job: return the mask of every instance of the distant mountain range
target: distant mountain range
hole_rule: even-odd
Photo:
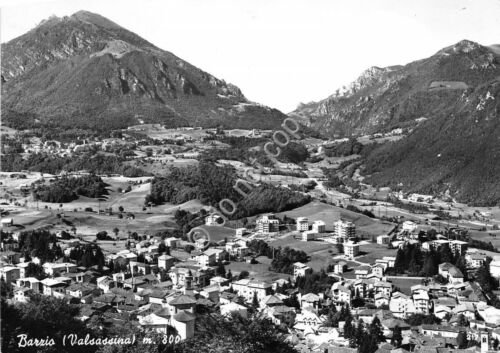
[[[79,128],[102,131],[120,128],[141,123],[162,123],[169,127],[192,125],[209,127],[220,126],[231,128],[276,128],[286,116],[279,111],[247,100],[238,88],[219,79],[166,51],[162,50],[135,34],[99,15],[82,11],[68,17],[50,17],[25,34],[2,45],[2,116],[4,124],[16,128],[52,127],[57,128]]]
[[[373,67],[364,72],[356,81],[322,101],[301,105],[289,115],[299,118],[314,129],[326,132],[329,136],[386,132],[399,127],[410,132],[406,137],[396,142],[383,144],[366,155],[364,174],[368,176],[367,181],[379,185],[387,185],[409,191],[419,192],[446,193],[459,200],[482,205],[495,205],[500,203],[500,46],[496,45],[489,47],[465,40],[441,50],[431,57],[402,66],[383,68]]]

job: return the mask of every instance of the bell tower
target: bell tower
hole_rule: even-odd
[[[489,348],[489,335],[487,331],[485,330],[480,332],[481,351],[482,352],[488,352]]]

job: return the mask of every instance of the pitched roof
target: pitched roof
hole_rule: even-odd
[[[181,295],[167,303],[170,305],[181,305],[196,304],[196,300],[189,296],[185,295]]]
[[[183,310],[180,311],[180,312],[174,315],[174,319],[177,321],[182,322],[187,322],[195,320],[196,316],[195,315],[190,313]]]

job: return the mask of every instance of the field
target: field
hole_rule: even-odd
[[[272,282],[278,279],[283,278],[287,279],[291,275],[279,273],[269,271],[268,269],[272,260],[266,257],[262,256],[255,259],[259,262],[256,264],[249,264],[245,262],[237,262],[233,261],[228,265],[226,265],[226,271],[230,269],[233,275],[233,276],[243,271],[248,271],[250,274],[249,278]]]
[[[306,264],[316,271],[326,268],[329,263],[335,262],[332,257],[333,256],[338,254],[337,249],[333,244],[321,241],[313,241],[305,242],[298,239],[295,239],[293,235],[287,235],[284,237],[270,242],[270,245],[274,247],[285,247],[287,246],[293,249],[305,251],[310,257],[310,261]]]
[[[316,220],[323,220],[326,224],[326,231],[333,231],[333,223],[341,219],[353,222],[356,226],[357,234],[361,235],[370,239],[372,235],[378,236],[376,235],[386,234],[395,226],[390,223],[368,217],[358,213],[347,210],[343,208],[319,202],[320,201],[313,201],[311,203],[289,211],[278,213],[277,215],[281,216],[286,215],[295,218],[302,216],[307,217],[310,223]]]
[[[371,264],[375,263],[375,260],[383,258],[385,256],[396,256],[397,250],[393,249],[388,249],[386,245],[382,245],[371,243],[366,242],[362,242],[362,244],[360,247],[360,252],[366,254],[356,258],[356,260],[367,264]]]

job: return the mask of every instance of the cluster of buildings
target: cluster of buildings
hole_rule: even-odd
[[[32,293],[55,297],[81,305],[79,319],[86,321],[99,314],[109,324],[119,324],[135,318],[137,326],[167,334],[174,327],[181,340],[196,336],[195,322],[199,317],[198,309],[229,315],[238,314],[246,318],[255,310],[275,324],[288,327],[288,339],[301,352],[319,353],[330,352],[354,352],[344,334],[345,321],[332,324],[326,312],[334,306],[338,312],[343,308],[350,308],[355,324],[359,322],[370,324],[374,317],[379,317],[387,343],[380,344],[379,352],[401,353],[405,351],[388,344],[397,326],[402,331],[403,343],[417,352],[458,352],[458,335],[465,334],[468,339],[480,342],[478,350],[485,352],[491,349],[495,340],[500,338],[500,310],[488,305],[490,301],[476,282],[466,282],[460,270],[450,263],[439,264],[439,274],[449,282],[444,284],[431,281],[412,286],[407,292],[397,288],[386,275],[387,269],[395,266],[396,257],[386,256],[369,265],[358,266],[354,270],[354,278],[343,278],[350,264],[342,259],[334,265],[333,272],[327,274],[337,280],[326,290],[319,293],[304,293],[293,285],[298,279],[314,272],[307,264],[298,262],[293,265],[293,276],[271,282],[249,277],[219,273],[222,265],[233,259],[244,260],[251,255],[245,228],[239,228],[222,241],[196,246],[192,252],[185,251],[184,242],[176,238],[153,237],[132,243],[130,249],[107,253],[104,266],[82,267],[62,259],[43,263],[37,257],[25,262],[18,251],[16,235],[2,241],[0,277],[13,287],[13,296],[8,300],[15,302],[28,302]],[[356,231],[354,224],[340,220],[333,224],[334,234],[329,233],[327,238],[343,245],[345,256],[353,260],[359,253],[359,244],[355,243]],[[469,267],[480,266],[486,259],[482,254],[457,241],[437,241],[429,242],[429,248],[448,246],[453,253],[465,254]],[[311,225],[306,217],[300,217],[295,222],[296,232],[320,234],[326,233],[324,221],[314,221]],[[272,214],[258,218],[256,234],[277,231],[281,221]],[[409,325],[406,320],[416,314],[433,315],[443,320],[443,325]],[[78,239],[60,240],[60,245],[66,255],[80,245]],[[27,272],[31,262],[42,266],[44,277],[39,279]],[[220,220],[211,215],[204,220],[207,226],[221,226]],[[500,274],[500,257],[492,262],[492,273]],[[160,253],[163,243],[170,251]],[[464,326],[465,319],[470,325]]]

